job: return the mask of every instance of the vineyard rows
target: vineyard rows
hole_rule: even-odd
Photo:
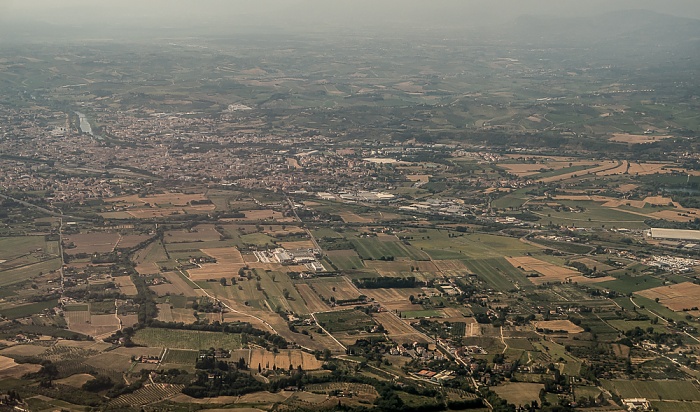
[[[184,389],[184,385],[177,385],[159,383],[147,385],[131,394],[121,396],[110,403],[110,407],[121,406],[138,406],[145,405],[163,400],[179,394]]]

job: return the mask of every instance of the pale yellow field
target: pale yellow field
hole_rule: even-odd
[[[281,247],[288,250],[301,249],[311,249],[315,248],[315,247],[314,243],[310,240],[305,241],[283,242],[279,243]]]
[[[153,204],[158,205],[188,206],[190,202],[206,200],[206,197],[202,194],[186,194],[167,192],[169,193],[157,194],[145,197],[141,197],[135,195],[105,199],[105,202],[112,203],[116,203],[124,206]]]
[[[218,260],[213,264],[203,264],[198,268],[188,270],[191,279],[195,280],[218,279],[221,277],[229,278],[236,274],[240,268],[246,266],[243,257],[238,249],[234,247],[227,248],[202,249],[202,252]]]
[[[138,294],[137,290],[133,282],[129,276],[114,277],[114,282],[119,288],[122,293],[128,296],[134,296]]]
[[[659,136],[648,134],[650,135],[636,135],[630,134],[616,133],[608,140],[615,142],[625,143],[632,144],[642,144],[651,143],[670,138],[673,137],[667,135]]]
[[[584,283],[596,283],[616,279],[611,277],[589,278],[582,276],[578,271],[560,266],[530,257],[508,257],[507,259],[515,268],[519,267],[526,271],[539,273],[541,277],[532,277],[528,279],[534,284],[539,285],[550,282],[559,283],[573,282]]]
[[[417,331],[406,322],[395,315],[387,312],[374,313],[373,316],[386,330],[391,339],[400,344],[403,343],[411,343],[415,342],[426,343],[430,341],[425,336]]]
[[[674,311],[682,311],[685,309],[691,309],[700,306],[700,286],[689,282],[668,286],[663,286],[638,292],[636,294],[653,300],[658,298],[660,303]]]
[[[297,289],[304,301],[309,311],[314,312],[322,312],[329,311],[330,307],[324,303],[314,291],[306,284],[299,283],[295,285]]]
[[[322,367],[323,361],[317,360],[314,355],[298,350],[280,350],[277,354],[263,349],[242,349],[237,350],[232,353],[231,359],[235,361],[240,358],[244,358],[252,371],[258,368],[270,370],[274,367],[278,369],[289,370],[291,368],[295,370],[301,366],[301,370],[317,370]]]
[[[354,213],[350,212],[340,212],[338,214],[345,223],[370,223],[374,222],[374,219],[363,217]]]
[[[166,232],[164,236],[164,241],[167,243],[192,242],[196,242],[200,241],[204,242],[209,241],[215,241],[220,239],[221,235],[215,228],[214,225],[208,224],[210,225],[198,225],[190,230],[179,230]]]
[[[538,329],[546,329],[554,331],[565,331],[570,334],[576,334],[580,333],[584,331],[584,329],[574,324],[568,320],[554,320],[552,321],[544,321],[534,322],[534,326]]]

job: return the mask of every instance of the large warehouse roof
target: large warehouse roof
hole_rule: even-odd
[[[690,241],[700,241],[700,231],[696,230],[663,229],[661,228],[651,228],[651,237],[655,239],[687,240]]]

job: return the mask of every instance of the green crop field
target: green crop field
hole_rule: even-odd
[[[359,330],[363,330],[376,324],[372,318],[363,312],[355,310],[343,310],[345,311],[329,312],[315,314],[319,324],[325,328],[330,332],[337,332]]]
[[[349,270],[360,269],[365,268],[362,259],[353,251],[330,251],[326,253],[327,258],[340,270]],[[347,252],[352,252],[351,254]]]
[[[623,398],[646,398],[650,400],[671,400],[700,402],[700,391],[691,381],[641,381],[619,380],[603,380],[602,385],[607,389],[616,392]]]
[[[363,238],[359,239],[352,239],[351,241],[359,255],[366,260],[378,260],[384,257],[406,257],[415,260],[429,260],[429,256],[423,252],[413,247],[400,242],[393,241],[385,242],[377,239],[369,238]]]
[[[549,248],[555,249],[563,252],[575,254],[584,254],[589,253],[596,248],[593,246],[585,245],[574,243],[559,242],[542,239],[532,239],[531,241],[535,243],[540,244]]]
[[[44,310],[52,308],[58,306],[58,300],[54,299],[49,301],[36,303],[25,305],[18,306],[6,309],[0,309],[0,314],[10,320],[17,319],[40,313]]]
[[[217,332],[211,332],[167,329],[153,328],[146,328],[136,332],[133,339],[134,343],[149,347],[162,347],[172,349],[179,349],[198,350],[213,348],[236,349],[241,347],[241,342],[240,335]]]
[[[504,258],[488,258],[490,259],[467,260],[463,260],[467,267],[480,278],[499,291],[508,291],[516,288],[516,282],[521,288],[531,286],[533,284],[525,277],[521,271],[514,267]]]
[[[168,349],[163,359],[163,363],[172,363],[186,365],[194,365],[198,358],[199,353],[198,351],[190,350]]]
[[[444,316],[442,312],[435,310],[419,310],[415,311],[404,311],[400,313],[402,318],[412,319],[423,318],[441,318]]]
[[[657,287],[664,285],[664,281],[658,278],[646,275],[634,277],[627,275],[617,276],[617,280],[599,283],[597,286],[613,290],[619,293],[627,295],[627,294]]]
[[[578,213],[558,211],[551,209],[546,209],[537,213],[542,219],[543,223],[551,221],[555,224],[561,224],[569,226],[586,227],[611,227],[635,229],[640,229],[648,227],[644,222],[645,217],[626,212],[612,208],[604,207],[599,203],[588,201],[561,201],[562,204],[573,208],[580,207],[584,208],[583,212]]]
[[[0,238],[0,260],[11,260],[28,253],[33,252],[41,248],[48,252],[46,249],[46,243],[43,236],[24,236],[20,237],[6,237]]]
[[[659,412],[698,412],[699,408],[697,403],[671,402],[651,402],[652,406]]]
[[[53,259],[37,263],[27,265],[11,269],[0,272],[0,287],[7,286],[16,283],[22,282],[32,278],[38,276],[42,273],[46,273],[60,269],[61,265],[61,259],[58,258]]]
[[[240,236],[241,241],[246,244],[252,244],[256,246],[263,247],[275,247],[275,239],[272,237],[262,233],[254,233]]]
[[[534,253],[540,251],[540,249],[522,242],[516,238],[487,234],[459,234],[454,237],[449,236],[455,232],[428,230],[423,233],[413,233],[412,245],[430,251],[431,256],[436,259],[492,258],[504,257],[506,255],[523,255],[528,252]],[[438,257],[432,253],[440,251],[445,255]]]

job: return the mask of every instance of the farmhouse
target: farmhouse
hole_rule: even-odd
[[[630,398],[628,399],[623,399],[623,403],[630,411],[639,410],[651,410],[651,404],[647,399],[643,398]]]
[[[650,236],[654,239],[665,240],[669,240],[700,241],[700,231],[696,230],[663,229],[661,228],[652,228],[650,232]]]

